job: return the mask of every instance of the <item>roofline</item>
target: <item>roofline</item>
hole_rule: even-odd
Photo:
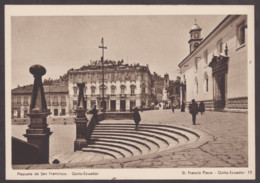
[[[202,40],[197,49],[194,50],[187,56],[178,64],[178,67],[181,68],[181,67],[188,58],[195,52],[197,52],[195,51],[199,49],[198,48],[212,35],[225,21],[232,15],[227,15],[213,30],[205,37],[206,38]]]

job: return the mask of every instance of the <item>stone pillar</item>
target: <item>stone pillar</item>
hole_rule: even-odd
[[[30,67],[30,72],[34,77],[34,83],[30,107],[30,111],[27,115],[29,116],[30,120],[29,129],[26,130],[26,134],[23,135],[27,138],[27,139],[29,143],[33,144],[39,147],[39,156],[36,161],[35,163],[38,164],[45,163],[49,163],[49,137],[52,133],[48,127],[46,117],[51,114],[49,110],[47,109],[42,81],[42,76],[46,73],[46,69],[43,66],[39,65],[34,65]]]
[[[76,116],[75,120],[76,126],[76,139],[74,142],[74,151],[80,150],[87,145],[86,135],[87,131],[87,124],[88,120],[85,114],[86,112],[86,108],[84,100],[84,95],[83,90],[85,86],[84,82],[79,84],[76,85],[80,88],[79,89],[78,102],[76,112]]]
[[[116,111],[120,111],[120,99],[117,99],[116,102]]]
[[[130,110],[130,100],[128,99],[126,99],[126,110]]]

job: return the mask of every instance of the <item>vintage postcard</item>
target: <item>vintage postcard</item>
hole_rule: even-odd
[[[91,5],[5,5],[5,39],[6,145],[6,180],[66,180],[131,179],[135,180],[146,179],[179,179],[191,180],[202,179],[213,180],[234,179],[238,180],[255,179],[255,100],[254,13],[254,6],[244,5],[221,6],[216,5]]]

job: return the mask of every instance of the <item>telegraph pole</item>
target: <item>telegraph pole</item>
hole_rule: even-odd
[[[108,48],[104,46],[104,41],[103,36],[101,42],[102,45],[98,47],[102,49],[102,55],[101,59],[102,67],[102,99],[101,106],[103,109],[103,111],[105,111],[104,106],[105,103],[104,98],[104,49],[106,49]]]

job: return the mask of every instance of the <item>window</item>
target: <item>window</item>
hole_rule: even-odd
[[[28,98],[26,95],[24,98],[24,105],[27,105],[25,106],[29,105]]]
[[[222,53],[223,51],[223,44],[222,40],[219,40],[217,43],[217,51],[218,53]]]
[[[19,95],[17,98],[17,104],[20,105],[21,105],[21,97]]]
[[[125,86],[121,86],[121,94],[125,94]]]
[[[66,106],[66,99],[63,95],[63,97],[61,97],[61,104],[62,106]]]
[[[143,87],[142,90],[142,94],[145,95],[145,87]]]
[[[66,109],[62,109],[61,114],[63,116],[67,115],[66,114]]]
[[[206,92],[208,92],[208,78],[206,78]]]
[[[205,88],[205,92],[208,92],[208,75],[206,71],[204,74],[204,76]]]
[[[53,101],[53,105],[56,106],[58,105],[58,97],[56,96],[54,96]]]
[[[246,29],[248,27],[244,24],[246,23],[244,22],[238,26],[237,29],[237,36],[239,45],[241,45],[245,44]]]
[[[199,58],[197,56],[195,59],[195,71],[198,71],[198,62]]]
[[[111,86],[111,94],[114,95],[115,95],[115,91],[116,87],[115,86]]]
[[[204,53],[204,60],[206,65],[208,65],[208,53],[207,49]]]
[[[73,87],[74,95],[77,95],[77,87]]]
[[[200,43],[195,43],[194,46],[194,50],[198,48],[199,44]]]
[[[195,79],[195,93],[198,94],[198,80],[196,76]]]
[[[135,95],[135,88],[137,88],[133,85],[131,85],[131,95]]]
[[[94,95],[95,93],[96,88],[93,86],[91,88],[91,95]]]
[[[54,109],[54,116],[58,116],[58,109]]]

